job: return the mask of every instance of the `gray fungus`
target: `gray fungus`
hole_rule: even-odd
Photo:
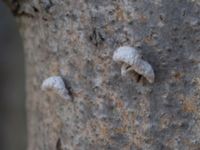
[[[63,77],[57,76],[53,76],[51,77],[50,77],[44,80],[42,84],[41,89],[44,91],[52,91],[57,94],[61,97],[66,100],[71,100],[71,98],[69,94],[69,92],[66,88],[65,84],[62,78]]]
[[[143,60],[140,53],[134,48],[126,46],[122,46],[124,47],[120,47],[114,52],[113,56],[113,60],[117,62],[121,62],[122,64],[121,70],[121,74],[122,76],[126,75],[127,72],[132,71],[132,70],[146,78],[150,83],[153,83],[155,78],[155,75],[152,67],[148,62]]]

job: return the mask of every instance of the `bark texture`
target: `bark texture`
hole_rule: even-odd
[[[21,4],[21,14],[18,19],[21,26],[21,31],[24,41],[26,57],[27,71],[27,106],[28,114],[29,150],[130,150],[200,150],[200,63],[200,0],[35,0]],[[136,47],[153,67],[155,72],[155,83],[150,84],[145,80],[137,80],[132,72],[126,76],[122,77],[120,71],[121,66],[112,60],[113,52],[120,46],[126,45]],[[43,80],[51,75],[59,75],[63,77],[71,90],[73,101],[66,101],[52,93],[42,92],[40,87]]]

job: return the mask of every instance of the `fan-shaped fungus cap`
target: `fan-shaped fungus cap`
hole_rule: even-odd
[[[154,81],[155,75],[151,65],[147,62],[143,60],[139,52],[134,48],[126,46],[122,46],[124,47],[120,47],[114,52],[113,57],[113,59],[114,61],[123,63],[123,65],[121,71],[122,75],[127,72],[131,70],[133,70],[139,74],[143,76],[151,83],[155,82]],[[126,69],[129,65],[130,67],[127,69]]]
[[[65,86],[65,84],[63,80],[60,76],[53,76],[51,77],[50,77],[44,80],[42,84],[41,89],[44,91],[49,91],[49,90],[53,91],[63,98],[64,99],[69,100],[72,98],[69,95],[69,93]]]

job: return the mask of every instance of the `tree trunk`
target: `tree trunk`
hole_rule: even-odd
[[[200,61],[200,4],[199,0],[61,0],[36,0],[22,3],[17,17],[24,43],[26,58],[27,86],[27,106],[28,116],[29,150],[115,150],[196,150],[200,149],[200,77]],[[119,47],[125,45],[135,47],[152,66],[155,72],[155,82],[151,84],[143,78],[139,80],[131,72],[122,77],[120,71],[121,65],[112,60],[113,52]],[[43,92],[40,87],[44,79],[56,75],[63,76],[71,90],[73,101],[67,101],[53,93]]]

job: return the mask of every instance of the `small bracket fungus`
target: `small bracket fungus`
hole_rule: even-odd
[[[123,76],[128,72],[133,70],[134,71],[139,74],[143,76],[151,83],[155,82],[154,81],[155,75],[151,65],[147,62],[143,60],[139,52],[134,48],[126,46],[122,46],[124,47],[120,47],[114,52],[113,57],[113,59],[114,61],[123,63],[121,69],[121,75]]]
[[[53,91],[61,97],[66,100],[71,100],[71,95],[70,97],[69,92],[66,88],[65,84],[63,80],[60,76],[53,76],[51,77],[50,77],[44,80],[42,84],[41,89],[44,91],[49,91],[49,90]]]

